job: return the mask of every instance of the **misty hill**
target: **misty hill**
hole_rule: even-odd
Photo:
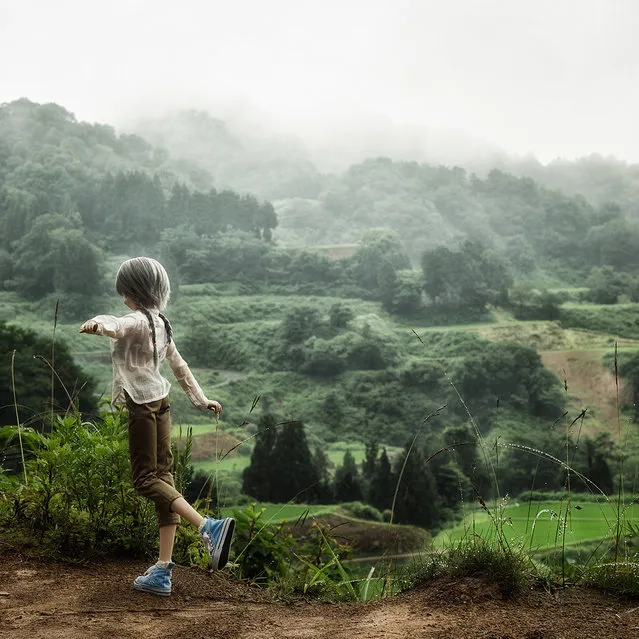
[[[350,167],[367,159],[383,156],[396,160],[425,162],[436,165],[492,167],[507,159],[507,154],[501,149],[460,131],[435,131],[419,125],[398,125],[381,116],[371,116],[328,123],[306,132],[305,137],[273,133],[265,123],[258,133],[240,121],[226,122],[204,111],[184,110],[169,113],[163,116],[142,118],[126,127],[154,145],[166,149],[176,158],[183,158],[204,168],[213,175],[217,187],[249,192],[268,199],[299,197],[315,198],[329,175],[342,173]]]
[[[583,282],[592,268],[608,265],[620,270],[631,270],[637,266],[635,255],[639,246],[639,227],[621,207],[611,203],[594,206],[581,196],[568,196],[540,185],[531,178],[520,178],[493,169],[484,180],[459,169],[378,158],[353,166],[342,175],[333,177],[315,200],[286,199],[273,202],[280,220],[277,237],[286,243],[324,244],[338,241],[353,242],[366,228],[385,226],[398,233],[414,263],[418,262],[423,251],[442,245],[455,245],[466,239],[478,240],[500,252],[507,261],[516,277],[528,279],[536,275],[546,275],[575,282]]]
[[[441,138],[418,136],[419,132],[392,130],[380,122],[379,135],[371,134],[367,149],[386,148],[395,158],[366,159],[334,174],[321,173],[311,160],[325,152],[332,139],[327,137],[324,150],[306,149],[300,140],[275,136],[261,141],[235,133],[227,124],[202,112],[188,111],[138,123],[137,130],[153,142],[164,146],[174,155],[202,166],[213,175],[216,183],[271,199],[278,215],[278,228],[275,236],[280,245],[297,247],[356,243],[370,227],[386,227],[397,231],[415,265],[423,252],[437,246],[457,244],[466,239],[478,240],[502,253],[511,264],[514,274],[546,276],[583,283],[591,268],[608,265],[618,269],[632,268],[636,260],[631,256],[639,242],[639,232],[636,225],[639,178],[636,168],[617,161],[594,156],[574,162],[557,161],[545,166],[533,158],[515,159],[501,151],[460,137],[451,142],[448,157],[464,157],[475,173],[459,168],[402,159],[414,154],[414,158],[445,156]],[[342,163],[346,146],[352,158],[367,148],[362,139],[355,147],[340,139],[334,139],[334,165]],[[356,139],[356,129],[348,139]]]
[[[139,136],[131,134],[117,134],[113,127],[105,124],[81,122],[76,119],[75,115],[63,107],[54,103],[38,104],[24,98],[0,106],[0,177],[7,186],[21,187],[40,166],[51,175],[57,174],[64,184],[64,171],[91,179],[104,174],[122,171],[145,170],[171,183],[178,177],[192,186],[198,188],[209,188],[212,182],[211,177],[207,172],[185,159],[173,160],[165,150],[154,147]]]
[[[225,122],[202,111],[191,110],[170,113],[161,118],[140,120],[131,128],[137,133],[157,147],[165,149],[173,156],[200,166],[212,175],[216,188],[228,188],[242,192],[249,192],[263,198],[272,199],[290,197],[315,198],[320,191],[323,179],[307,153],[301,140],[292,136],[261,135],[236,135]]]
[[[173,229],[171,254],[193,265],[192,272],[203,272],[188,238],[198,243],[232,229],[269,241],[273,237],[280,248],[358,243],[369,229],[384,227],[396,232],[415,266],[424,252],[440,246],[457,246],[469,238],[498,253],[516,278],[547,277],[582,285],[593,268],[606,267],[631,273],[639,264],[639,228],[634,220],[633,167],[609,164],[609,171],[587,181],[581,168],[595,172],[595,159],[576,165],[568,190],[590,183],[599,203],[547,188],[531,178],[491,170],[483,179],[462,169],[381,158],[366,160],[339,174],[320,174],[298,140],[274,138],[272,145],[238,137],[224,123],[196,110],[166,117],[161,126],[147,123],[149,137],[171,149],[160,148],[136,135],[117,135],[111,127],[79,122],[63,107],[20,100],[0,107],[0,221],[4,249],[0,256],[0,280],[28,291],[37,277],[50,282],[32,294],[55,290],[50,264],[59,264],[58,282],[68,264],[81,261],[91,273],[95,246],[110,252],[130,249],[157,251],[165,229]],[[220,189],[220,181],[232,175],[248,189],[257,185],[258,195],[273,193],[273,206],[246,195]],[[605,201],[616,183],[623,184],[621,206]],[[560,183],[557,163],[554,174],[548,169],[542,179]],[[84,290],[79,283],[68,282],[58,290]],[[207,273],[212,256],[202,247]],[[255,247],[256,255],[266,252],[266,244]],[[57,240],[53,230],[68,229]],[[239,244],[247,255],[246,241]],[[41,259],[31,259],[35,249]]]
[[[520,159],[504,157],[495,159],[490,168],[498,168],[518,176],[528,176],[548,188],[559,190],[569,195],[581,195],[594,205],[600,205],[610,202],[617,202],[631,219],[639,219],[639,165],[625,162],[612,157],[603,157],[597,153],[572,161],[557,159],[545,165],[531,157]]]
[[[560,191],[570,196],[582,195],[595,207],[614,200],[632,217],[638,216],[639,166],[596,154],[570,161],[559,158],[544,164],[531,155],[520,157],[461,131],[435,131],[420,125],[398,125],[382,116],[325,124],[323,130],[307,132],[304,138],[267,133],[249,133],[241,122],[227,123],[203,111],[174,111],[162,117],[140,119],[129,128],[156,146],[167,149],[175,158],[182,158],[203,167],[213,176],[218,187],[247,191],[268,199],[301,197],[314,199],[330,174],[340,174],[370,158],[387,157],[395,161],[425,163],[437,166],[459,166],[483,178],[495,169],[521,177],[529,177],[548,189]]]

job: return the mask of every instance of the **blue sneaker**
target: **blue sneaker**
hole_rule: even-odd
[[[138,577],[134,580],[133,585],[134,589],[141,591],[163,596],[170,596],[171,592],[171,581],[172,569],[175,565],[172,561],[166,568],[161,567],[156,564],[148,568],[144,575]]]
[[[221,569],[226,565],[228,561],[231,543],[235,527],[235,520],[231,518],[226,518],[221,520],[210,518],[206,518],[200,529],[203,541],[211,559],[212,568],[215,570]]]

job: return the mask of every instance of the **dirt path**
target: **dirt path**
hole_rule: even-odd
[[[238,638],[398,639],[424,637],[462,639],[534,639],[593,638],[637,639],[639,635],[639,602],[622,601],[596,592],[574,589],[553,595],[545,592],[532,592],[514,601],[503,601],[495,587],[476,579],[441,579],[411,592],[385,601],[362,604],[312,604],[301,602],[287,605],[273,602],[259,589],[229,581],[226,576],[193,569],[176,568],[174,572],[174,593],[168,599],[131,591],[130,581],[146,567],[137,562],[108,562],[92,568],[40,563],[15,557],[5,558],[0,563],[0,637],[8,639],[53,639]]]

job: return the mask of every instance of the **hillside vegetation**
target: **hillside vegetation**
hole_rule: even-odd
[[[190,499],[205,498],[210,508],[237,507],[248,539],[264,514],[249,503],[350,504],[351,515],[377,523],[417,525],[434,533],[461,520],[467,504],[520,496],[533,490],[550,493],[590,491],[602,495],[633,493],[639,464],[639,438],[634,429],[639,381],[638,277],[639,227],[627,202],[596,202],[496,170],[483,177],[459,169],[380,158],[367,160],[338,175],[321,175],[294,154],[271,175],[255,169],[272,187],[273,202],[213,185],[244,172],[248,155],[221,123],[193,113],[181,123],[185,141],[203,135],[189,157],[188,146],[148,128],[149,138],[170,147],[161,149],[137,136],[117,135],[112,128],[79,122],[63,107],[20,101],[0,106],[0,348],[3,354],[0,446],[3,484],[20,493],[18,501],[5,500],[5,514],[47,529],[55,543],[64,548],[97,516],[93,501],[103,488],[98,477],[87,495],[78,489],[74,504],[61,498],[65,486],[88,468],[62,464],[77,443],[75,429],[92,423],[83,442],[97,459],[107,451],[114,484],[125,490],[123,416],[98,403],[111,392],[107,341],[76,333],[80,322],[97,313],[125,313],[111,282],[120,261],[144,253],[162,260],[172,279],[173,297],[169,310],[177,344],[208,394],[225,405],[219,423],[192,408],[176,387],[171,396],[183,485]],[[86,543],[98,547],[101,534],[115,533],[114,550],[139,552],[144,548],[144,529],[134,525],[149,515],[129,492],[120,504],[104,504],[114,514],[105,529],[93,529]],[[333,520],[311,530],[330,564]],[[271,551],[275,566],[286,563],[275,531]],[[227,141],[202,169],[213,138]],[[27,470],[39,478],[33,493],[26,490]],[[186,535],[179,550],[188,559],[192,548]],[[634,528],[629,528],[627,548],[634,549]],[[246,559],[245,576],[256,567]]]

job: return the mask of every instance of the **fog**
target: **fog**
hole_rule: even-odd
[[[216,1],[116,0],[105,4],[82,1],[0,0],[0,103],[27,96],[32,101],[61,103],[81,119],[111,123],[125,128],[138,118],[181,108],[205,109],[245,135],[298,135],[313,152],[351,158],[362,155],[428,156],[424,148],[450,161],[503,149],[513,154],[534,154],[544,162],[556,157],[570,158],[595,152],[639,162],[639,130],[634,120],[639,110],[639,4],[634,0],[241,0]]]

